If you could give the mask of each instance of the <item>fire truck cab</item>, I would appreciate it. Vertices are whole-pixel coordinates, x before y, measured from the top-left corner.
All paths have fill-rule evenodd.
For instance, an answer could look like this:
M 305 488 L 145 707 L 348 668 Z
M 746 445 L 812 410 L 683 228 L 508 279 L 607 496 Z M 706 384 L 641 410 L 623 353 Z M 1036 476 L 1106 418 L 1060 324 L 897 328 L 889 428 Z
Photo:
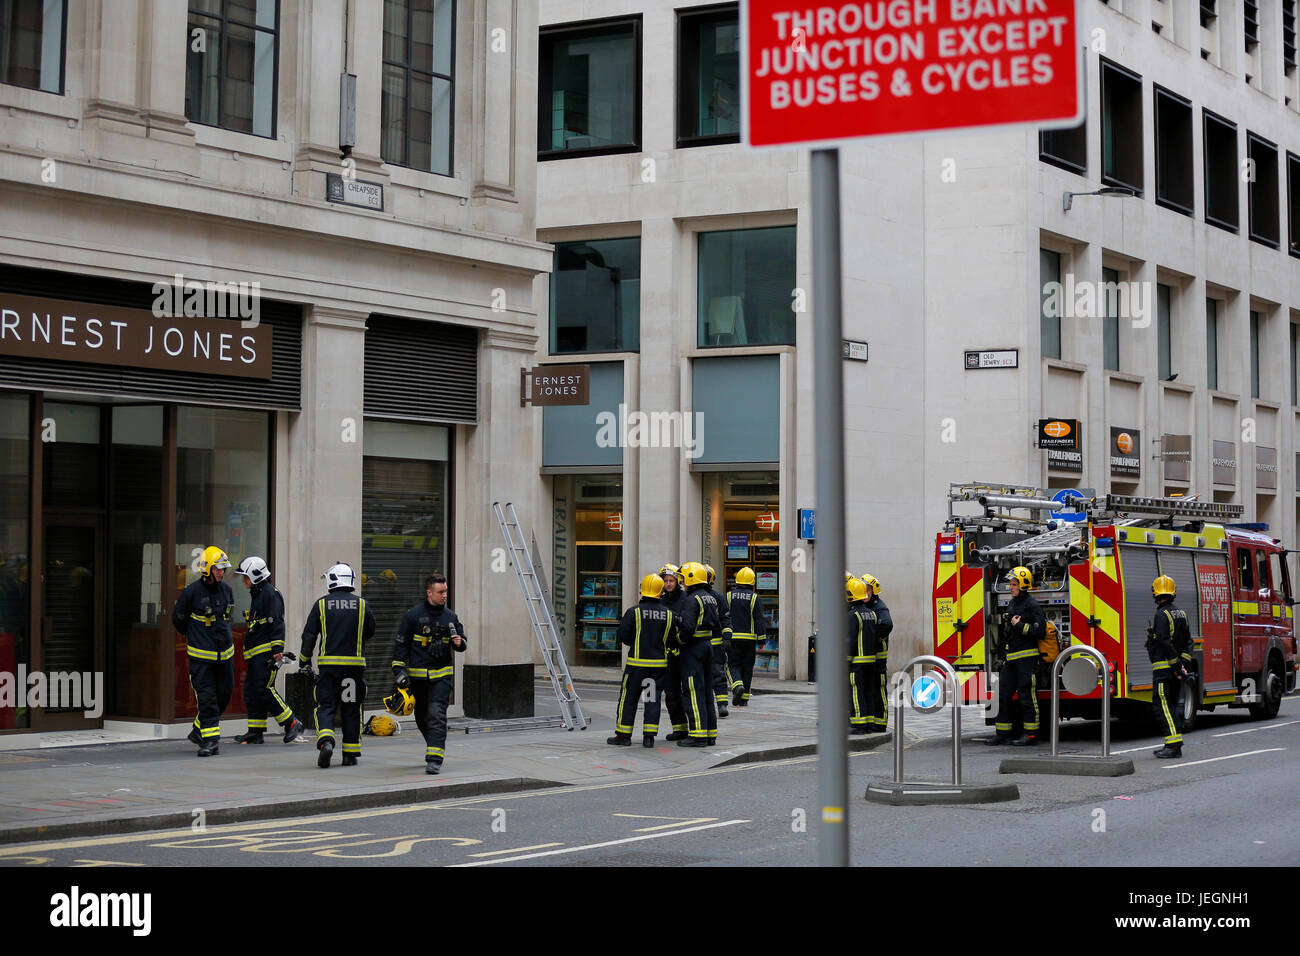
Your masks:
M 1221 706 L 1249 708 L 1253 716 L 1269 719 L 1276 715 L 1283 695 L 1295 690 L 1297 671 L 1293 589 L 1281 541 L 1258 532 L 1221 523 L 1240 516 L 1242 507 L 1190 499 L 1117 495 L 1069 498 L 1065 504 L 1032 487 L 974 482 L 949 486 L 949 518 L 936 538 L 933 593 L 934 653 L 967 674 L 967 702 L 987 699 L 992 678 L 1002 667 L 1001 632 L 1009 591 L 1006 572 L 1021 564 L 1035 575 L 1031 592 L 1056 630 L 1059 649 L 1085 642 L 1103 653 L 1111 674 L 1113 713 L 1122 719 L 1147 720 L 1152 696 L 1152 669 L 1146 649 L 1146 631 L 1155 611 L 1151 582 L 1162 573 L 1174 579 L 1177 605 L 1186 611 L 1194 647 L 1194 673 L 1180 695 L 1184 731 L 1193 727 L 1197 712 Z M 1100 717 L 1101 685 L 1085 698 L 1061 694 L 1061 717 Z M 1045 713 L 1050 701 L 1050 680 L 1038 683 Z M 1048 512 L 1064 510 L 1075 520 L 1050 519 Z

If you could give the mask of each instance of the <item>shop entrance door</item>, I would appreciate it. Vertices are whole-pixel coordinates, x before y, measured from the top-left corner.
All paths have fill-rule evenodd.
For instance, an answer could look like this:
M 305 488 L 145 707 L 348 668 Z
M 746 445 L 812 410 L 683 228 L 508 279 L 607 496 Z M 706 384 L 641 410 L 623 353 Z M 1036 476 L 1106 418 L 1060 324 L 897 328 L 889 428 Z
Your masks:
M 46 511 L 43 530 L 44 562 L 40 666 L 46 682 L 46 707 L 33 709 L 32 728 L 38 730 L 88 729 L 102 726 L 105 687 L 104 674 L 104 610 L 103 523 L 101 518 Z

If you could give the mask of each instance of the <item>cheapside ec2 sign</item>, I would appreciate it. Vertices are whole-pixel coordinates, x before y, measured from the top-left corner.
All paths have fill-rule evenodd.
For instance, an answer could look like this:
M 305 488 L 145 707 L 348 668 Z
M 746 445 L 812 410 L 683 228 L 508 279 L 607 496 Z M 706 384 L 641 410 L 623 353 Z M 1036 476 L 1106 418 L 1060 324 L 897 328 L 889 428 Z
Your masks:
M 875 0 L 806 4 L 796 0 L 748 0 L 742 3 L 745 142 L 752 146 L 817 145 L 860 137 L 1030 123 L 1043 127 L 1076 125 L 1082 115 L 1080 49 L 1076 36 L 1076 0 Z

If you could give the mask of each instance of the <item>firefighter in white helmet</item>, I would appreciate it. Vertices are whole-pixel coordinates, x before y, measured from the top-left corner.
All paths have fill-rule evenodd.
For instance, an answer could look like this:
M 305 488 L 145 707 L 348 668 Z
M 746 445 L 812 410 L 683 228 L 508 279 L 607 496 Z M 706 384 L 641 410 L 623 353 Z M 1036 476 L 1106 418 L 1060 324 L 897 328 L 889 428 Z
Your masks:
M 244 657 L 247 667 L 244 688 L 244 696 L 247 712 L 247 732 L 234 738 L 241 744 L 263 744 L 269 712 L 282 728 L 284 743 L 290 743 L 305 734 L 305 726 L 295 715 L 276 690 L 275 683 L 278 663 L 283 659 L 285 630 L 283 598 L 277 588 L 270 584 L 271 572 L 265 561 L 259 556 L 246 556 L 235 570 L 249 590 L 251 605 L 244 613 L 247 625 L 244 641 Z

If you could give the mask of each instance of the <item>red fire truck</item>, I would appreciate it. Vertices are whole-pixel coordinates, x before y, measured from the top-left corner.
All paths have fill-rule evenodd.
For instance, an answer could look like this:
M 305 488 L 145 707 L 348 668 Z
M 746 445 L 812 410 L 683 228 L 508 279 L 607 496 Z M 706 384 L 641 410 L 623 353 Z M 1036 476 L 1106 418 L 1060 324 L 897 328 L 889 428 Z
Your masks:
M 1003 611 L 1010 598 L 1006 574 L 1020 564 L 1034 572 L 1032 594 L 1055 627 L 1060 648 L 1083 642 L 1104 653 L 1111 673 L 1113 714 L 1122 719 L 1146 720 L 1151 710 L 1152 670 L 1145 647 L 1146 629 L 1153 616 L 1152 580 L 1162 573 L 1175 579 L 1178 606 L 1186 610 L 1194 644 L 1195 674 L 1182 693 L 1184 729 L 1193 727 L 1198 710 L 1246 706 L 1255 717 L 1274 718 L 1284 694 L 1295 690 L 1297 672 L 1292 590 L 1285 550 L 1277 538 L 1222 522 L 1240 517 L 1242 506 L 1182 498 L 1115 495 L 1057 500 L 1035 488 L 974 482 L 950 485 L 948 518 L 936 539 L 933 592 L 934 652 L 964 673 L 967 702 L 988 699 L 989 679 L 1002 665 L 1000 633 Z M 1100 717 L 1101 686 L 1087 697 L 1061 696 L 1061 717 Z M 1050 701 L 1050 681 L 1039 683 L 1045 713 Z

